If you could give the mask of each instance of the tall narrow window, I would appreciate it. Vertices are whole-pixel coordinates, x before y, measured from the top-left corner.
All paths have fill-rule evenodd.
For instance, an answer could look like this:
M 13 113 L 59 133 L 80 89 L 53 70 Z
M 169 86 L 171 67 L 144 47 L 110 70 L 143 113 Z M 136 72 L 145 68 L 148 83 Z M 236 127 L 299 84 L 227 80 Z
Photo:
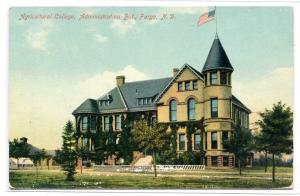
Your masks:
M 220 81 L 222 85 L 226 85 L 227 83 L 227 72 L 221 72 L 220 75 L 221 73 L 220 78 L 221 81 Z
M 109 116 L 105 116 L 104 119 L 104 130 L 107 131 L 109 130 L 110 123 L 109 120 Z
M 189 99 L 188 102 L 188 120 L 195 120 L 195 100 L 193 99 Z
M 88 117 L 86 116 L 84 116 L 82 120 L 82 130 L 87 130 L 88 126 Z
M 190 85 L 190 81 L 186 81 L 185 84 L 185 90 L 191 90 Z
M 211 118 L 217 118 L 218 116 L 218 102 L 217 98 L 212 98 L 211 101 Z
M 205 77 L 205 86 L 209 85 L 208 84 L 208 77 L 207 79 L 208 75 L 207 77 L 208 74 L 206 72 Z
M 88 147 L 88 138 L 82 138 L 82 146 L 84 147 Z
M 179 137 L 179 150 L 185 150 L 185 134 L 180 134 Z
M 116 115 L 115 118 L 115 128 L 116 130 L 120 130 L 121 128 L 121 120 L 120 115 Z
M 226 142 L 228 139 L 228 131 L 223 131 L 222 134 L 223 150 L 224 149 L 228 148 L 228 146 L 223 143 Z
M 169 109 L 170 107 L 170 113 L 169 111 L 170 115 L 169 113 L 170 119 L 170 121 L 176 121 L 177 119 L 177 109 L 176 102 L 177 101 L 173 100 L 170 102 Z
M 218 148 L 217 139 L 217 132 L 211 132 L 211 149 L 217 149 Z
M 182 82 L 178 82 L 178 91 L 182 91 L 183 89 L 183 83 Z
M 197 80 L 194 80 L 192 81 L 193 85 L 193 90 L 197 90 Z
M 228 85 L 231 85 L 231 73 L 229 73 L 228 76 Z
M 195 134 L 194 137 L 194 150 L 200 150 L 201 136 L 200 134 Z
M 216 85 L 217 83 L 217 72 L 211 72 L 210 75 L 210 85 Z
M 96 130 L 96 124 L 97 126 L 96 120 L 96 116 L 92 116 L 91 119 L 91 130 Z

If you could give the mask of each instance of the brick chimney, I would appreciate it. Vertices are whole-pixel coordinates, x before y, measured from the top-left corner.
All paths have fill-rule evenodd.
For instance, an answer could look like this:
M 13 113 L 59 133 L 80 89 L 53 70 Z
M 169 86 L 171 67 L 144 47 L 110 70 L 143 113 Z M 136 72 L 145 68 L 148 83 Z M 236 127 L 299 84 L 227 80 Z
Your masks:
M 177 68 L 173 68 L 173 76 L 175 76 L 179 71 L 179 69 Z
M 21 139 L 20 137 L 20 141 L 23 143 L 27 143 L 28 139 L 26 137 L 22 137 Z
M 116 85 L 119 87 L 125 84 L 125 76 L 121 75 L 122 76 L 117 76 L 116 79 Z

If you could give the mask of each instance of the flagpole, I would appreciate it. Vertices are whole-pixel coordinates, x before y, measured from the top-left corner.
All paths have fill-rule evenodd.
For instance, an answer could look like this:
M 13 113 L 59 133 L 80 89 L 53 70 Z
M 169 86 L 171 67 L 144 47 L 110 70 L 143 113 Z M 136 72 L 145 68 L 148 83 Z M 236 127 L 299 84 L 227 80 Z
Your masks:
M 216 31 L 216 37 L 218 33 L 217 28 L 217 9 L 215 5 L 215 17 Z

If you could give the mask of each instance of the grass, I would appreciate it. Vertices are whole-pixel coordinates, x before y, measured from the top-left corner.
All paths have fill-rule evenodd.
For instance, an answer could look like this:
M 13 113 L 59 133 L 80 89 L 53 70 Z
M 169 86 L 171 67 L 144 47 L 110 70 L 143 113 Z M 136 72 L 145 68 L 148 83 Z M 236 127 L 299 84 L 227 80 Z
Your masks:
M 244 174 L 240 177 L 236 169 L 219 170 L 207 170 L 196 172 L 163 172 L 165 173 L 160 172 L 157 178 L 153 177 L 153 174 L 118 173 L 101 172 L 90 170 L 85 170 L 83 174 L 76 174 L 74 183 L 65 181 L 65 175 L 60 170 L 40 170 L 37 176 L 35 170 L 11 170 L 9 176 L 12 189 L 94 189 L 211 189 L 254 188 L 258 189 L 281 188 L 288 188 L 292 183 L 292 168 L 278 167 L 276 175 L 276 182 L 272 183 L 270 170 L 265 174 L 263 168 L 253 168 L 244 170 Z

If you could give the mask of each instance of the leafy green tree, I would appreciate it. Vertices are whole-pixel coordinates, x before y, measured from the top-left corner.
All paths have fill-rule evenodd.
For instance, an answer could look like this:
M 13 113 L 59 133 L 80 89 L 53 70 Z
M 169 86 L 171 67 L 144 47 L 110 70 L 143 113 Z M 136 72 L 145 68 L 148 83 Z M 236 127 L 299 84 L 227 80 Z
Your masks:
M 118 148 L 119 156 L 118 158 L 122 158 L 124 159 L 124 163 L 125 165 L 129 165 L 131 163 L 133 154 L 133 145 L 131 139 L 131 132 L 133 121 L 130 114 L 128 114 L 126 118 L 126 120 L 123 114 L 121 117 L 121 128 L 122 130 L 119 142 Z
M 113 119 L 111 115 L 109 118 L 109 129 L 107 135 L 106 152 L 106 158 L 112 158 L 116 153 L 116 140 L 115 135 L 113 131 L 113 127 L 112 125 Z
M 60 149 L 56 149 L 58 150 L 55 150 L 55 154 L 53 158 L 53 159 L 57 164 L 62 165 L 63 163 L 63 155 L 61 150 Z
M 29 157 L 29 154 L 30 150 L 29 145 L 25 142 L 20 141 L 16 138 L 12 140 L 14 141 L 9 141 L 9 157 L 12 157 L 17 159 L 17 166 L 19 169 L 19 158 L 24 157 Z
M 105 159 L 106 141 L 106 134 L 107 133 L 103 132 L 102 122 L 102 118 L 100 117 L 98 117 L 97 122 L 97 130 L 93 138 L 94 138 L 94 149 L 95 153 L 94 153 L 93 157 L 92 157 L 96 164 L 100 164 L 99 165 L 103 163 Z
M 135 122 L 133 126 L 132 133 L 132 138 L 135 144 L 142 150 L 148 149 L 148 150 L 152 151 L 152 155 L 154 168 L 155 177 L 157 177 L 156 164 L 156 153 L 158 153 L 162 151 L 166 148 L 167 140 L 169 138 L 167 132 L 166 133 L 167 126 L 162 125 L 155 122 L 154 122 L 151 127 L 147 121 L 148 120 L 143 119 Z
M 62 160 L 62 168 L 66 175 L 66 180 L 69 181 L 75 181 L 74 176 L 76 173 L 75 168 L 76 170 L 76 161 L 77 157 L 76 148 L 76 144 L 75 131 L 73 127 L 73 125 L 71 121 L 68 121 L 65 126 L 64 129 L 62 139 L 63 137 L 63 143 L 61 152 Z
M 36 174 L 38 174 L 38 166 L 42 165 L 41 164 L 41 161 L 45 159 L 47 155 L 46 156 L 46 152 L 45 149 L 41 149 L 43 150 L 40 150 L 33 152 L 34 153 L 30 155 L 30 159 L 33 161 L 34 165 L 36 168 Z
M 80 172 L 82 175 L 83 160 L 87 160 L 85 159 L 89 158 L 89 150 L 87 146 L 79 146 L 76 151 L 77 153 L 77 157 L 81 159 L 82 160 L 81 163 L 80 168 Z
M 235 126 L 230 138 L 226 140 L 227 139 L 223 139 L 223 145 L 227 147 L 226 148 L 225 150 L 229 152 L 234 154 L 237 160 L 238 160 L 239 174 L 242 175 L 242 164 L 245 160 L 251 153 L 253 138 L 251 131 L 248 129 L 241 127 L 241 124 L 238 122 Z
M 273 105 L 272 110 L 267 109 L 262 113 L 260 115 L 262 119 L 257 122 L 261 129 L 261 133 L 260 137 L 262 141 L 266 146 L 266 150 L 272 155 L 272 181 L 275 182 L 275 155 L 279 155 L 283 153 L 290 154 L 293 150 L 293 134 L 292 130 L 293 126 L 293 113 L 290 107 L 286 107 L 286 105 L 281 102 L 277 102 L 279 103 Z
M 263 140 L 265 139 L 262 133 L 259 134 L 254 136 L 254 149 L 258 152 L 262 152 L 264 153 L 265 167 L 265 173 L 267 172 L 268 162 L 268 151 L 266 142 Z

